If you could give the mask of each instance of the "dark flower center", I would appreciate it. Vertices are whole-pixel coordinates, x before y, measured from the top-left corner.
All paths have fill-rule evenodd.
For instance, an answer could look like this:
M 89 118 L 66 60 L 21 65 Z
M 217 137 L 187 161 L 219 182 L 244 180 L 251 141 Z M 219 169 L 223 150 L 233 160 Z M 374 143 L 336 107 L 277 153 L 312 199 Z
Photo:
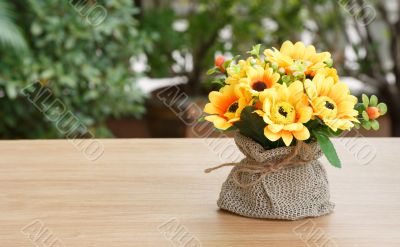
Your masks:
M 236 111 L 238 108 L 239 107 L 238 102 L 235 102 L 229 106 L 228 111 L 228 112 L 232 112 L 232 113 L 236 112 Z
M 328 109 L 333 110 L 335 107 L 331 102 L 327 101 L 325 103 L 325 107 Z
M 271 120 L 277 124 L 290 124 L 295 122 L 296 115 L 294 107 L 289 103 L 287 102 L 280 102 L 276 104 L 272 107 L 271 114 Z
M 311 80 L 315 77 L 310 74 L 307 74 L 306 77 L 306 79 L 309 79 Z
M 265 83 L 261 81 L 257 81 L 259 82 L 255 82 L 252 87 L 255 90 L 259 92 L 260 92 L 267 88 L 267 87 L 266 83 Z
M 284 107 L 279 107 L 279 108 L 278 112 L 283 116 L 286 118 L 288 114 L 283 108 Z

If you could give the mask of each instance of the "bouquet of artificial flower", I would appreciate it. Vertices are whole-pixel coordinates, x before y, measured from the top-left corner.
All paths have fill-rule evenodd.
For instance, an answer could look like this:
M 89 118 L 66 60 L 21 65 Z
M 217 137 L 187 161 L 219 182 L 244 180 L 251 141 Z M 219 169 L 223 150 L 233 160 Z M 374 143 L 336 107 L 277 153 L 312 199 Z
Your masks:
M 241 134 L 250 138 L 262 145 L 266 149 L 270 149 L 285 146 L 295 145 L 296 140 L 310 142 L 314 140 L 318 141 L 324 153 L 333 166 L 340 166 L 340 161 L 328 137 L 340 135 L 344 131 L 361 126 L 367 129 L 379 129 L 378 117 L 385 114 L 387 109 L 385 103 L 378 103 L 376 95 L 369 98 L 364 94 L 362 98 L 363 103 L 357 104 L 357 98 L 351 94 L 347 85 L 339 79 L 336 69 L 332 67 L 333 62 L 329 52 L 317 53 L 314 46 L 306 46 L 300 42 L 293 44 L 289 41 L 285 41 L 280 50 L 274 49 L 267 49 L 263 51 L 264 57 L 260 56 L 260 45 L 255 45 L 250 52 L 251 56 L 244 60 L 236 61 L 237 57 L 226 62 L 222 56 L 217 57 L 215 67 L 209 70 L 208 74 L 217 74 L 216 82 L 221 86 L 220 91 L 212 91 L 209 95 L 210 102 L 205 107 L 204 112 L 210 114 L 204 119 L 212 122 L 217 129 L 225 131 L 239 130 Z
M 237 57 L 226 61 L 221 55 L 216 58 L 215 67 L 209 70 L 208 74 L 216 75 L 215 81 L 221 88 L 217 91 L 212 91 L 209 95 L 210 102 L 204 108 L 205 120 L 213 123 L 216 128 L 223 131 L 238 131 L 235 140 L 239 148 L 246 156 L 240 163 L 227 164 L 235 166 L 223 187 L 218 204 L 222 208 L 247 216 L 265 218 L 294 219 L 325 214 L 333 210 L 333 204 L 329 202 L 329 192 L 324 169 L 317 160 L 323 152 L 331 164 L 337 167 L 342 166 L 329 137 L 336 136 L 355 127 L 378 130 L 379 124 L 376 119 L 387 111 L 385 103 L 379 103 L 376 96 L 369 97 L 362 95 L 362 103 L 358 103 L 357 97 L 351 95 L 347 84 L 341 81 L 335 68 L 329 52 L 318 53 L 313 46 L 305 46 L 302 42 L 292 43 L 286 40 L 280 49 L 266 49 L 261 56 L 259 44 L 253 47 L 248 58 L 241 60 Z M 278 195 L 285 198 L 283 205 L 278 205 L 280 200 Z M 324 195 L 311 199 L 316 193 Z M 251 194 L 259 194 L 255 199 Z M 253 188 L 252 192 L 248 191 L 249 187 Z M 302 157 L 305 153 L 309 157 Z

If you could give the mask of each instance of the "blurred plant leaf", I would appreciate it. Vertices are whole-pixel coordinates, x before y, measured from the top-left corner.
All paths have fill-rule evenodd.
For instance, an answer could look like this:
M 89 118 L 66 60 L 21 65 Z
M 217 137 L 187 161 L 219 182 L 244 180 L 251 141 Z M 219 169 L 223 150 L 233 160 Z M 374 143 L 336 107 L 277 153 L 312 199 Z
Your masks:
M 0 44 L 4 47 L 8 47 L 12 48 L 17 51 L 27 51 L 28 47 L 24 37 L 23 36 L 20 28 L 16 25 L 15 21 L 16 17 L 15 12 L 12 7 L 7 0 L 0 0 Z

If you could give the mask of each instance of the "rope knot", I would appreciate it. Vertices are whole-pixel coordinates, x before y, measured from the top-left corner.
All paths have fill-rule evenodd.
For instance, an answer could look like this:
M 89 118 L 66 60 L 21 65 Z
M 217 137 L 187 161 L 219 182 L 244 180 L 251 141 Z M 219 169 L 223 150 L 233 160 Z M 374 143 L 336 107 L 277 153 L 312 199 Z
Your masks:
M 303 165 L 308 163 L 313 160 L 312 154 L 306 158 L 299 157 L 299 153 L 303 147 L 310 148 L 304 142 L 298 141 L 292 152 L 289 154 L 282 160 L 278 162 L 258 162 L 253 159 L 247 158 L 246 162 L 232 163 L 225 163 L 215 167 L 205 169 L 204 173 L 209 173 L 220 168 L 228 166 L 233 166 L 236 168 L 233 172 L 232 177 L 236 185 L 243 188 L 249 187 L 254 185 L 258 183 L 264 179 L 269 174 L 280 170 L 293 165 Z M 255 180 L 249 183 L 242 183 L 240 180 L 240 175 L 241 173 L 254 174 L 259 174 L 260 176 Z

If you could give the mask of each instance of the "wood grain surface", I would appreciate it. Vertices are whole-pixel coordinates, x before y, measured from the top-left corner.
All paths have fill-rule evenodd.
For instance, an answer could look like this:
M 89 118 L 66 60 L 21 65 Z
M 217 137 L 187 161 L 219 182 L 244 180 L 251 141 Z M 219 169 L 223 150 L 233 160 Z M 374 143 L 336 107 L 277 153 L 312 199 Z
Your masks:
M 330 168 L 325 158 L 320 159 L 326 166 L 330 182 L 332 199 L 336 204 L 335 212 L 327 216 L 297 221 L 260 220 L 241 217 L 219 210 L 216 205 L 221 185 L 229 172 L 229 168 L 218 170 L 210 174 L 203 174 L 204 169 L 241 156 L 235 147 L 232 139 L 141 139 L 97 140 L 104 148 L 104 153 L 94 161 L 89 160 L 82 150 L 69 141 L 63 140 L 19 141 L 0 141 L 0 247 L 19 246 L 69 246 L 73 247 L 86 246 L 306 246 L 400 246 L 400 139 L 388 138 L 370 138 L 342 139 L 333 140 L 343 162 L 343 169 Z

